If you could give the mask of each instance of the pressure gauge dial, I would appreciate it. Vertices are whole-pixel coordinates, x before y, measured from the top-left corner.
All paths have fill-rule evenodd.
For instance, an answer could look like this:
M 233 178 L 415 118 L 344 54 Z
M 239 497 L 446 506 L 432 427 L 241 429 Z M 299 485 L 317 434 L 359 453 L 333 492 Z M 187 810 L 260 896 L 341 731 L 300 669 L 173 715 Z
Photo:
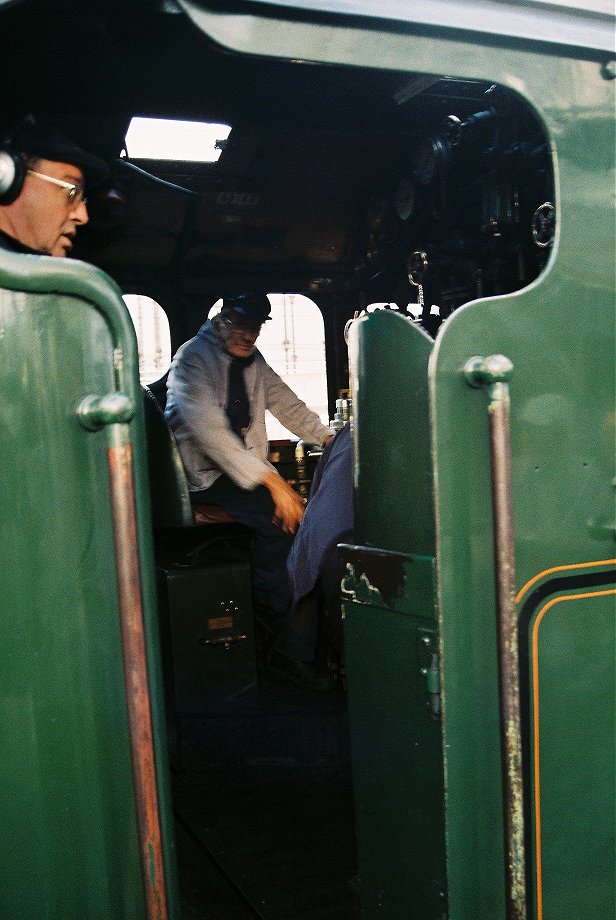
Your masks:
M 415 187 L 411 179 L 406 177 L 401 179 L 397 186 L 394 204 L 399 218 L 404 221 L 409 219 L 415 210 L 416 192 Z
M 418 185 L 425 188 L 431 184 L 436 174 L 439 163 L 442 156 L 442 146 L 439 141 L 427 136 L 421 143 L 417 152 L 414 168 L 414 178 Z
M 407 271 L 407 275 L 410 283 L 416 286 L 422 284 L 428 270 L 429 264 L 427 254 L 423 251 L 419 250 L 412 253 L 408 256 L 406 261 Z
M 554 205 L 550 202 L 544 202 L 535 212 L 532 219 L 531 227 L 533 239 L 536 246 L 540 248 L 548 248 L 553 242 L 555 234 L 555 228 L 556 218 Z

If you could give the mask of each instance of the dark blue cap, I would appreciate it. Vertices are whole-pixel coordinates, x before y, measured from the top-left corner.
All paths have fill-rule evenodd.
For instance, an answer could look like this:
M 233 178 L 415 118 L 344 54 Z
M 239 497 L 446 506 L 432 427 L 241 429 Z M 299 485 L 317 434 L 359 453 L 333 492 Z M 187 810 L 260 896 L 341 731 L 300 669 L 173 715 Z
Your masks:
M 270 319 L 271 305 L 267 295 L 254 293 L 248 293 L 230 297 L 224 297 L 223 302 L 222 311 L 231 310 L 243 318 L 255 322 L 262 323 Z

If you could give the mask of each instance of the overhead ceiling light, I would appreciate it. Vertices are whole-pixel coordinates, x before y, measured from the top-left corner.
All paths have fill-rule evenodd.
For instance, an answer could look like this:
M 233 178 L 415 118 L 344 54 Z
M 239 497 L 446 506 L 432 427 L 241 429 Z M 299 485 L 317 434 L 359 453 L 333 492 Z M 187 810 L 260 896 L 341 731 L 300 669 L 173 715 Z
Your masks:
M 132 159 L 173 160 L 203 162 L 217 162 L 232 128 L 228 125 L 222 124 L 139 117 L 133 117 L 129 126 L 125 140 L 127 154 Z

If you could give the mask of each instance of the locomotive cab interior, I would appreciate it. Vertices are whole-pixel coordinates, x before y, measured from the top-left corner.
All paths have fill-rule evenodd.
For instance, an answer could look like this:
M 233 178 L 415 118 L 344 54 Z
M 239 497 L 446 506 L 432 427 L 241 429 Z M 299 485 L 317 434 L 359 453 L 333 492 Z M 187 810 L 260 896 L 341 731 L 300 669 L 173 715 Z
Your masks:
M 2 114 L 5 137 L 27 112 L 58 127 L 112 165 L 109 180 L 89 195 L 89 224 L 78 234 L 73 255 L 106 271 L 124 293 L 152 297 L 168 318 L 172 354 L 197 331 L 220 296 L 245 291 L 301 294 L 313 301 L 322 317 L 329 419 L 350 386 L 345 324 L 360 312 L 378 307 L 398 311 L 433 337 L 454 312 L 472 300 L 514 292 L 532 283 L 547 266 L 556 229 L 554 174 L 549 140 L 538 116 L 521 96 L 499 85 L 442 75 L 338 66 L 282 58 L 245 55 L 217 45 L 173 2 L 100 4 L 60 0 L 41 9 L 31 2 L 15 3 L 3 12 L 2 84 L 16 87 Z M 259 634 L 254 634 L 246 533 L 232 522 L 193 524 L 184 484 L 176 495 L 174 527 L 163 512 L 165 485 L 161 479 L 152 491 L 171 762 L 177 809 L 182 898 L 187 916 L 283 920 L 357 917 L 352 801 L 343 674 L 336 692 L 321 696 L 273 682 L 257 672 Z M 231 127 L 227 139 L 216 138 L 216 161 L 155 159 L 132 155 L 127 135 L 134 117 L 214 123 Z M 150 449 L 164 456 L 168 475 L 179 473 L 173 439 L 147 425 Z M 194 625 L 205 596 L 216 597 L 218 645 Z M 294 468 L 294 442 L 281 444 L 275 462 Z M 164 368 L 158 379 L 143 380 L 154 392 L 164 403 Z M 54 93 L 54 80 L 70 72 L 70 92 Z M 189 622 L 192 636 L 174 634 L 174 616 Z M 219 914 L 201 912 L 204 899 L 219 898 Z M 242 621 L 231 631 L 231 602 Z M 150 469 L 151 482 L 162 471 L 158 460 Z M 254 854 L 268 835 L 261 862 Z

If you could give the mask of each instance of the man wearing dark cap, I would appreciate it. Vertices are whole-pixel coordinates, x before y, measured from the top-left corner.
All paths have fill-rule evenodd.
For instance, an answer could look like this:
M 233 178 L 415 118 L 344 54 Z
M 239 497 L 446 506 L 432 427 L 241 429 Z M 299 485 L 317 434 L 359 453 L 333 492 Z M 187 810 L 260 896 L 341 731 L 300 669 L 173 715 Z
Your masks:
M 0 151 L 0 248 L 22 253 L 42 255 L 67 256 L 71 250 L 77 229 L 88 222 L 85 193 L 87 189 L 103 181 L 110 171 L 103 161 L 85 151 L 56 129 L 26 120 L 15 132 L 8 146 Z
M 285 564 L 293 536 L 303 516 L 304 502 L 268 461 L 268 443 L 264 415 L 267 409 L 288 429 L 308 443 L 325 444 L 334 434 L 293 392 L 271 368 L 255 346 L 262 324 L 270 318 L 270 302 L 265 294 L 248 294 L 224 299 L 221 313 L 205 323 L 194 338 L 185 343 L 175 355 L 168 377 L 166 416 L 179 445 L 193 501 L 217 505 L 253 531 L 253 587 L 256 600 L 281 622 L 292 602 Z M 319 676 L 310 663 L 288 659 L 288 679 L 319 688 Z

